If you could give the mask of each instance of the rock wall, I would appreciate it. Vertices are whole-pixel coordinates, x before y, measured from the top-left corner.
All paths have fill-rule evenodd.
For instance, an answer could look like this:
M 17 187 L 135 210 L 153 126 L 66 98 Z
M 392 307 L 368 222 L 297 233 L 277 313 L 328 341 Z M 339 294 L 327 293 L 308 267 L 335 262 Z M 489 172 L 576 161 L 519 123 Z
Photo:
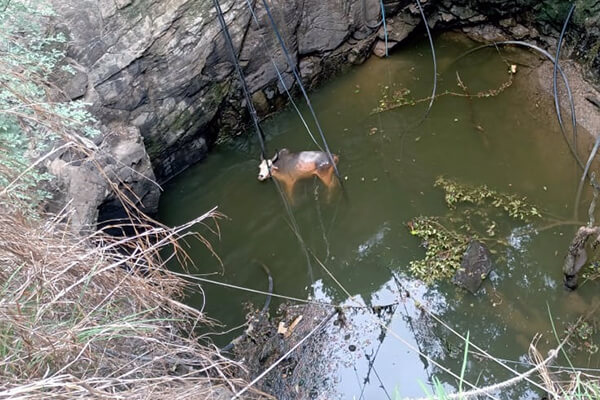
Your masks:
M 244 112 L 233 67 L 212 2 L 207 0 L 54 0 L 55 7 L 61 17 L 55 28 L 65 33 L 69 39 L 67 51 L 69 63 L 74 64 L 79 72 L 65 90 L 74 98 L 82 97 L 93 104 L 93 112 L 105 123 L 116 123 L 139 128 L 159 182 L 168 179 L 203 158 L 221 128 L 224 134 L 235 135 L 242 129 L 239 123 Z M 378 19 L 378 1 L 360 0 L 323 2 L 314 0 L 272 1 L 273 13 L 294 61 L 301 66 L 305 79 L 314 84 L 342 66 L 363 61 L 369 53 L 373 31 L 366 27 L 365 21 Z M 288 86 L 293 82 L 293 77 L 278 43 L 272 33 L 266 14 L 259 1 L 254 1 L 261 28 L 251 21 L 246 2 L 226 0 L 221 6 L 259 111 L 264 114 L 274 111 L 280 102 L 274 100 L 284 92 L 267 55 L 271 53 Z
M 204 157 L 218 136 L 235 136 L 244 131 L 247 116 L 239 85 L 212 2 L 208 0 L 52 0 L 58 15 L 53 24 L 54 29 L 65 33 L 68 39 L 66 62 L 77 71 L 73 76 L 58 79 L 59 84 L 72 99 L 82 98 L 91 103 L 93 112 L 106 128 L 107 135 L 114 131 L 139 132 L 151 161 L 154 177 L 160 182 L 167 180 Z M 269 0 L 272 12 L 293 60 L 307 85 L 313 87 L 349 65 L 361 63 L 373 52 L 378 55 L 384 54 L 383 29 L 380 25 L 380 6 L 378 0 Z M 514 38 L 536 41 L 547 49 L 555 43 L 569 4 L 567 0 L 439 0 L 422 0 L 430 27 L 437 29 L 462 28 L 483 40 Z M 276 111 L 287 101 L 272 62 L 280 68 L 286 85 L 293 86 L 293 75 L 274 35 L 261 0 L 248 0 L 255 8 L 260 26 L 252 21 L 246 1 L 223 0 L 221 5 L 258 112 L 263 115 Z M 574 16 L 568 39 L 573 37 L 563 54 L 571 54 L 583 61 L 590 76 L 598 81 L 600 68 L 598 22 L 600 3 L 589 0 L 579 0 L 580 6 Z M 409 36 L 421 23 L 418 8 L 413 0 L 384 0 L 391 48 Z M 153 201 L 158 198 L 155 194 L 148 197 Z M 157 204 L 147 204 L 149 211 Z

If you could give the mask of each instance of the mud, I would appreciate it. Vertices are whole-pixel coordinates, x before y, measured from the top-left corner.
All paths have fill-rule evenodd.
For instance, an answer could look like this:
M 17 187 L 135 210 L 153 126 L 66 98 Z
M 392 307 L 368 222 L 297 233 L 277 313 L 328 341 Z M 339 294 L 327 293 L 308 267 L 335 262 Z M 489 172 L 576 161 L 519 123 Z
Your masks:
M 274 318 L 265 318 L 257 311 L 248 314 L 248 328 L 244 337 L 233 349 L 234 357 L 243 363 L 246 369 L 241 374 L 245 380 L 251 381 L 265 372 L 271 366 L 276 365 L 257 384 L 256 388 L 273 396 L 278 399 L 317 399 L 322 393 L 331 393 L 333 389 L 327 377 L 326 368 L 328 368 L 327 344 L 331 339 L 331 329 L 335 328 L 337 312 L 331 308 L 314 305 L 298 305 L 282 304 Z M 286 357 L 282 357 L 306 337 L 313 329 L 317 331 Z
M 572 94 L 574 104 L 577 123 L 594 136 L 600 135 L 600 91 L 595 88 L 592 84 L 584 79 L 583 71 L 581 66 L 573 61 L 568 60 L 560 62 L 561 67 L 564 71 L 567 77 Z M 537 76 L 541 87 L 550 94 L 552 94 L 553 86 L 553 64 L 549 61 L 545 61 L 537 70 Z M 558 87 L 561 104 L 561 111 L 566 128 L 570 129 L 570 107 L 566 90 L 559 77 Z

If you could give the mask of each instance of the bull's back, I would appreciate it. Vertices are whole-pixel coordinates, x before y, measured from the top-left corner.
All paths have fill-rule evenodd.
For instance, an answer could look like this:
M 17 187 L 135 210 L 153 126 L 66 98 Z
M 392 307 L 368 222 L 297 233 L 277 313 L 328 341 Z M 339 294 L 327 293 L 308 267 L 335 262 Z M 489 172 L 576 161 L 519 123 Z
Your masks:
M 332 166 L 332 165 L 328 156 L 327 153 L 318 151 L 305 151 L 298 153 L 297 163 L 303 166 L 299 168 L 305 169 L 303 168 L 309 169 L 310 167 L 320 169 L 326 169 Z M 333 158 L 337 164 L 338 157 L 334 155 Z
M 281 173 L 299 177 L 312 175 L 314 173 L 318 170 L 325 170 L 332 167 L 332 165 L 328 158 L 327 153 L 318 151 L 303 151 L 296 153 L 289 153 L 281 154 L 279 159 L 276 164 L 279 168 Z M 338 162 L 338 157 L 334 154 L 334 162 Z

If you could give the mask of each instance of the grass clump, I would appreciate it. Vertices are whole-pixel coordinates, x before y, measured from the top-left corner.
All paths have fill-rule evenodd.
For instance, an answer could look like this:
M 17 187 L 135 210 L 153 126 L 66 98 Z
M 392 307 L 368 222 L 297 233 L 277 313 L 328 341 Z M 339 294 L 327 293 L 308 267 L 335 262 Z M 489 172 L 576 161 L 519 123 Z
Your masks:
M 199 341 L 193 332 L 196 325 L 212 323 L 201 311 L 189 307 L 179 301 L 187 284 L 184 279 L 169 272 L 157 254 L 161 247 L 176 242 L 191 225 L 213 215 L 208 214 L 177 229 L 146 226 L 138 236 L 118 240 L 97 232 L 85 239 L 71 234 L 67 226 L 56 219 L 29 220 L 15 207 L 5 207 L 0 216 L 0 357 L 0 398 L 18 397 L 31 399 L 95 397 L 108 398 L 200 398 L 234 388 L 235 381 L 231 380 L 236 365 Z M 123 246 L 133 250 L 124 255 Z M 143 269 L 144 274 L 130 272 Z

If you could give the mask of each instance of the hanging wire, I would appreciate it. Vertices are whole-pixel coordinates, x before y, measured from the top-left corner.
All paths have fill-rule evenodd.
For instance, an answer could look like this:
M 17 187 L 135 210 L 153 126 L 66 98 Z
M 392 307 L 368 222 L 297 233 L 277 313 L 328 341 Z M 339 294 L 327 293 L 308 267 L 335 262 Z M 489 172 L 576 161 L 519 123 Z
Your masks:
M 436 96 L 437 90 L 437 80 L 438 82 L 437 74 L 438 76 L 437 69 L 438 69 L 435 48 L 431 31 L 420 0 L 416 0 L 416 3 L 426 30 L 431 52 L 433 65 L 433 83 L 432 92 L 430 97 L 430 101 L 425 112 L 418 122 L 408 127 L 407 130 L 411 130 L 421 125 L 427 118 L 431 110 Z M 387 52 L 387 45 L 386 50 Z
M 267 158 L 266 151 L 264 133 L 258 121 L 258 117 L 249 93 L 244 74 L 238 62 L 234 45 L 225 21 L 219 0 L 213 0 L 213 3 L 217 12 L 218 19 L 220 23 L 227 46 L 233 59 L 232 60 L 240 81 L 248 110 L 251 116 L 256 132 L 261 149 L 262 158 Z
M 306 102 L 322 140 L 326 152 L 330 162 L 333 166 L 336 175 L 341 186 L 343 186 L 343 182 L 326 140 L 325 136 L 321 127 L 318 119 L 302 82 L 294 62 L 293 62 L 285 44 L 281 36 L 266 0 L 261 0 L 264 6 L 270 21 L 272 27 L 286 57 L 288 64 L 292 70 L 293 74 Z
M 511 45 L 527 47 L 540 53 L 555 65 L 556 65 L 555 58 L 547 51 L 533 44 L 521 41 L 507 40 L 509 41 L 500 41 L 479 46 L 469 50 L 458 57 L 454 62 L 455 62 L 472 53 L 488 47 L 502 45 Z M 557 65 L 557 69 L 560 74 L 567 91 L 567 95 L 569 102 L 572 116 L 575 114 L 574 103 L 571 89 L 566 76 L 560 65 Z M 572 145 L 568 139 L 563 125 L 559 123 L 563 137 L 580 168 L 584 171 L 584 165 Z
M 433 73 L 433 87 L 430 102 L 426 111 L 419 124 L 423 122 L 426 119 L 430 112 L 436 95 L 437 87 L 437 63 L 435 49 L 432 36 L 428 24 L 428 22 L 424 13 L 420 0 L 416 0 L 417 5 L 419 9 L 427 34 L 431 50 L 434 70 Z
M 383 0 L 380 0 L 380 5 L 384 32 L 385 52 L 385 56 L 388 57 L 388 34 L 385 15 L 385 10 Z
M 564 129 L 561 114 L 557 89 L 557 74 L 559 63 L 559 57 L 562 44 L 568 23 L 572 15 L 576 5 L 575 6 L 575 2 L 571 7 L 565 20 L 559 37 L 554 64 L 553 73 L 553 93 L 556 112 L 559 124 L 561 125 L 561 129 L 565 130 Z M 573 142 L 574 152 L 576 157 L 578 156 L 577 147 L 577 140 L 576 117 L 574 110 L 572 108 L 571 116 L 572 120 L 573 132 Z
M 250 96 L 245 77 L 238 60 L 233 42 L 224 18 L 223 13 L 218 0 L 213 0 L 221 26 L 236 70 L 242 87 L 247 106 L 253 122 L 258 137 L 263 159 L 267 159 L 264 137 L 264 133 L 259 123 L 258 116 Z M 276 179 L 272 179 L 282 200 L 289 219 L 289 224 L 291 229 L 298 240 L 302 249 L 307 262 L 309 277 L 311 283 L 314 281 L 311 260 L 304 240 L 301 235 L 299 227 L 285 194 Z M 268 166 L 270 176 L 271 174 L 270 166 Z
M 322 147 L 318 143 L 299 109 L 291 94 L 275 61 L 271 55 L 268 51 L 268 45 L 266 41 L 262 32 L 262 27 L 257 17 L 253 6 L 250 2 L 250 0 L 246 0 L 246 3 L 252 15 L 254 21 L 260 33 L 261 42 L 277 74 L 279 80 L 287 95 L 289 100 L 302 122 L 310 137 L 317 147 L 322 151 L 323 151 Z

